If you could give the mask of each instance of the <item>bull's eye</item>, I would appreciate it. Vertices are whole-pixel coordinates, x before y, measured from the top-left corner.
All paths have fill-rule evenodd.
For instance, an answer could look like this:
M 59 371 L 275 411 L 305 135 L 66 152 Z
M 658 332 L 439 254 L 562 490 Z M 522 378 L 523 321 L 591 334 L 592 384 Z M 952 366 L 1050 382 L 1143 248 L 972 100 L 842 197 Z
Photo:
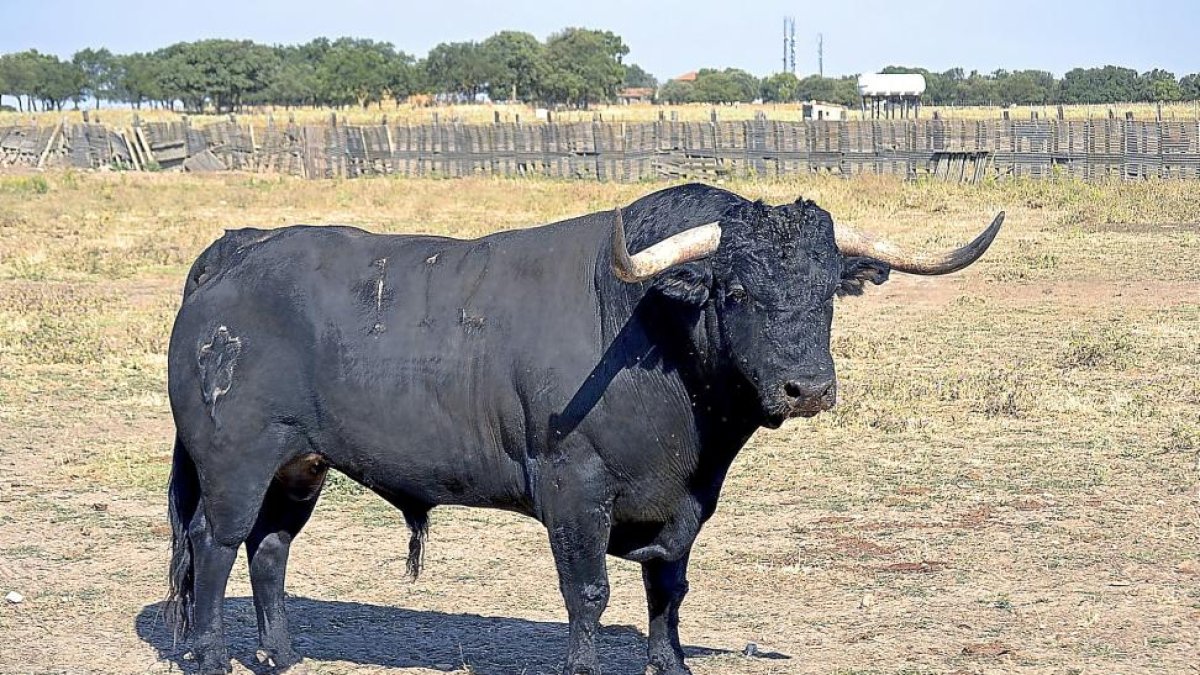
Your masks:
M 729 286 L 727 294 L 729 298 L 736 302 L 740 302 L 747 297 L 747 293 L 744 287 L 739 283 L 735 282 Z

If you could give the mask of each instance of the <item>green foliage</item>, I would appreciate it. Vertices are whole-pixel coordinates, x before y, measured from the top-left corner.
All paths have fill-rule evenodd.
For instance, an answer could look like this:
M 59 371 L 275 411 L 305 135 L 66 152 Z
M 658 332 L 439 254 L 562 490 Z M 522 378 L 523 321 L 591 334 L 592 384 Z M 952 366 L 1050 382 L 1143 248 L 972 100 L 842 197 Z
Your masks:
M 24 52 L 0 55 L 0 94 L 14 96 L 17 100 L 19 109 L 37 110 L 39 101 L 43 110 L 62 109 L 65 102 L 82 100 L 86 77 L 81 68 L 70 62 L 64 62 L 54 56 L 42 54 L 33 49 Z M 22 105 L 22 96 L 26 103 Z
M 401 101 L 413 93 L 430 93 L 449 100 L 472 101 L 485 94 L 492 99 L 581 107 L 614 99 L 620 87 L 658 88 L 657 99 L 671 103 L 820 100 L 850 106 L 858 105 L 857 76 L 797 78 L 793 73 L 776 73 L 761 80 L 740 69 L 702 69 L 694 82 L 669 81 L 660 88 L 656 79 L 638 65 L 622 63 L 629 50 L 619 35 L 606 31 L 570 27 L 541 42 L 528 32 L 501 31 L 480 42 L 439 43 L 420 61 L 389 43 L 357 38 L 317 39 L 301 45 L 267 46 L 248 41 L 215 39 L 175 44 L 150 53 L 114 54 L 105 48 L 79 50 L 69 62 L 31 50 L 0 55 L 0 95 L 14 98 L 18 111 L 61 109 L 67 101 L 78 103 L 86 98 L 174 109 L 180 103 L 189 111 L 233 112 L 246 105 L 325 106 L 371 105 L 389 98 Z M 1075 68 L 1058 80 L 1049 72 L 1034 70 L 979 72 L 954 68 L 940 73 L 910 66 L 887 66 L 883 73 L 920 73 L 927 79 L 923 103 L 937 105 L 1039 105 L 1200 100 L 1200 73 L 1180 77 L 1159 68 L 1143 73 L 1111 65 L 1098 68 Z
M 1160 69 L 1155 69 L 1141 75 L 1139 79 L 1140 89 L 1138 98 L 1143 100 L 1160 101 L 1177 101 L 1182 98 L 1183 92 L 1179 81 L 1173 73 Z
M 613 99 L 625 78 L 625 67 L 620 61 L 629 50 L 620 37 L 608 31 L 599 31 L 581 28 L 569 28 L 548 37 L 542 59 L 540 90 L 543 101 L 587 108 L 589 104 Z
M 167 95 L 175 94 L 189 109 L 201 111 L 208 101 L 219 113 L 240 108 L 245 98 L 251 98 L 267 89 L 279 66 L 277 54 L 271 48 L 248 41 L 216 40 L 203 40 L 189 43 L 179 43 L 165 49 L 165 62 L 159 81 Z
M 1112 66 L 1106 66 L 1102 68 L 1077 68 L 1067 72 L 1062 79 L 1060 102 L 1079 104 L 1093 104 L 1142 100 L 1139 96 L 1141 89 L 1137 72 L 1131 69 Z
M 714 69 L 700 69 L 693 85 L 693 100 L 698 102 L 715 103 L 726 103 L 752 101 L 757 97 L 760 87 L 759 80 L 746 71 L 733 68 L 728 68 L 722 71 Z
M 1022 104 L 1030 104 L 1039 105 L 1048 103 L 1055 99 L 1057 92 L 1057 83 L 1052 74 L 1044 71 L 1030 70 L 1011 72 L 998 71 L 994 76 L 997 81 L 996 92 L 1000 103 L 1005 105 Z
M 1200 100 L 1200 74 L 1190 74 L 1180 79 L 1181 100 Z
M 328 103 L 339 105 L 357 104 L 365 107 L 373 103 L 380 103 L 386 95 L 407 96 L 413 86 L 412 70 L 413 58 L 402 52 L 397 52 L 392 44 L 366 39 L 340 38 L 329 45 L 315 70 L 318 97 Z
M 694 87 L 691 82 L 672 80 L 662 86 L 658 95 L 660 100 L 664 101 L 671 104 L 679 104 L 695 102 Z
M 627 64 L 623 86 L 631 88 L 658 88 L 658 82 L 655 77 L 636 64 Z
M 513 31 L 503 31 L 486 39 L 480 46 L 481 55 L 486 67 L 487 82 L 490 96 L 494 101 L 507 99 L 527 101 L 535 100 L 538 90 L 539 69 L 543 56 L 543 46 L 534 36 L 528 33 Z
M 812 75 L 800 80 L 798 84 L 797 99 L 802 100 L 811 100 L 835 103 L 847 106 L 855 106 L 858 102 L 857 78 L 853 76 L 838 78 L 828 78 L 817 75 Z
M 799 100 L 800 81 L 795 74 L 788 72 L 780 72 L 763 79 L 760 91 L 762 99 L 767 102 L 790 102 Z
M 84 85 L 82 93 L 94 99 L 98 107 L 100 101 L 112 99 L 116 90 L 119 75 L 118 60 L 108 49 L 104 48 L 97 50 L 87 48 L 76 53 L 72 59 L 72 63 L 83 72 L 84 80 Z
M 474 42 L 440 43 L 430 51 L 424 62 L 424 71 L 427 84 L 438 92 L 452 94 L 462 99 L 473 100 L 484 88 L 488 81 L 490 68 L 481 45 Z

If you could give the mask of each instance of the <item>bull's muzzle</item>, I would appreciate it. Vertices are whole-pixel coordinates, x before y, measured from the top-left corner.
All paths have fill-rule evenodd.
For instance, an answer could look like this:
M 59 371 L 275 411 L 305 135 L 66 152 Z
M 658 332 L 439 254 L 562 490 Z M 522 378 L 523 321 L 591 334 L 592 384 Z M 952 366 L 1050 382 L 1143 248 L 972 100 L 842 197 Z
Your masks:
M 836 379 L 825 377 L 807 378 L 789 380 L 783 384 L 783 392 L 789 407 L 789 416 L 811 417 L 823 411 L 831 409 L 836 404 Z

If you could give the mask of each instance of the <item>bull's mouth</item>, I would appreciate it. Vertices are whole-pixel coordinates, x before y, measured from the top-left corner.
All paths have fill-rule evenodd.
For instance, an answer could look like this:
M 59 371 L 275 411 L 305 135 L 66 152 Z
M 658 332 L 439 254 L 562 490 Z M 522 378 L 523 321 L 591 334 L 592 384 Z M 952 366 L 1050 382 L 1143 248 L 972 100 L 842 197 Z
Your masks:
M 833 407 L 833 401 L 822 401 L 815 404 L 805 405 L 794 407 L 786 404 L 778 404 L 767 411 L 763 426 L 772 429 L 779 429 L 786 420 L 796 418 L 811 418 Z

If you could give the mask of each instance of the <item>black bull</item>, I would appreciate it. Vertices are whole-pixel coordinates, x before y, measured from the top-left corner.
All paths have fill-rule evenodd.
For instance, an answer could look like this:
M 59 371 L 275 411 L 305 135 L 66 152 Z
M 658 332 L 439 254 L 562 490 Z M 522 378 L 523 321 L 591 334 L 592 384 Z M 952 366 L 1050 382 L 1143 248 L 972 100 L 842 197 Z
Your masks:
M 281 667 L 295 663 L 284 607 L 284 578 L 289 546 L 312 512 L 329 466 L 343 472 L 399 508 L 410 526 L 409 573 L 418 574 L 429 509 L 440 504 L 503 508 L 536 518 L 546 526 L 570 621 L 565 673 L 599 673 L 595 647 L 598 621 L 609 597 L 605 553 L 641 562 L 649 610 L 648 664 L 658 673 L 686 673 L 677 630 L 690 550 L 703 523 L 713 514 L 728 467 L 755 430 L 831 407 L 836 390 L 828 339 L 835 295 L 860 293 L 864 282 L 882 283 L 890 269 L 938 274 L 970 264 L 990 243 L 1000 221 L 977 239 L 969 258 L 937 268 L 850 254 L 827 212 L 808 201 L 773 208 L 716 188 L 692 185 L 655 192 L 616 213 L 596 213 L 533 229 L 504 232 L 471 241 L 428 236 L 380 236 L 341 226 L 232 231 L 205 251 L 192 268 L 169 346 L 169 392 L 177 433 L 169 493 L 173 540 L 170 616 L 178 634 L 189 633 L 202 672 L 228 672 L 221 609 L 226 582 L 239 545 L 246 544 L 263 655 Z M 629 227 L 629 251 L 641 251 L 669 236 L 708 223 L 720 223 L 720 247 L 673 260 L 645 278 L 630 278 L 621 215 Z

